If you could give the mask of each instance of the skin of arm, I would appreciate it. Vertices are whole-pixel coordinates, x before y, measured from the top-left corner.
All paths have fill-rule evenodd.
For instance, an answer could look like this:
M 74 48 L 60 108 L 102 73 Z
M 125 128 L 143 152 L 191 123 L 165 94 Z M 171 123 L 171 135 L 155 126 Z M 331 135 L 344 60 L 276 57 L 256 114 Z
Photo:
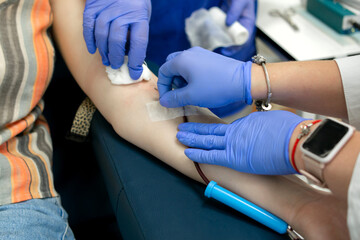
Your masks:
M 124 86 L 113 86 L 108 79 L 99 54 L 89 55 L 82 34 L 82 17 L 85 1 L 61 0 L 51 0 L 54 16 L 54 23 L 53 27 L 55 39 L 70 70 L 83 91 L 88 95 L 102 114 L 113 127 L 115 131 L 125 139 L 150 153 L 187 176 L 202 182 L 194 166 L 193 162 L 184 155 L 185 146 L 181 145 L 176 139 L 177 127 L 183 121 L 183 117 L 170 120 L 155 122 L 150 121 L 145 103 L 158 100 L 159 96 L 155 89 L 157 79 L 154 75 L 150 81 Z M 268 210 L 286 221 L 308 239 L 345 239 L 349 237 L 346 226 L 346 207 L 330 194 L 322 193 L 313 189 L 292 176 L 283 177 L 279 176 L 263 176 L 241 173 L 221 166 L 207 165 L 202 164 L 201 168 L 208 178 L 217 182 L 224 187 Z M 223 121 L 215 117 L 203 116 L 189 116 L 188 121 L 219 123 Z
M 275 63 L 267 63 L 266 65 L 269 75 L 272 92 L 272 102 L 282 105 L 301 110 L 344 119 L 348 119 L 344 93 L 341 77 L 336 61 L 330 60 L 328 61 L 306 61 Z M 267 87 L 263 68 L 257 64 L 253 64 L 251 72 L 251 92 L 253 99 L 266 99 L 267 93 Z

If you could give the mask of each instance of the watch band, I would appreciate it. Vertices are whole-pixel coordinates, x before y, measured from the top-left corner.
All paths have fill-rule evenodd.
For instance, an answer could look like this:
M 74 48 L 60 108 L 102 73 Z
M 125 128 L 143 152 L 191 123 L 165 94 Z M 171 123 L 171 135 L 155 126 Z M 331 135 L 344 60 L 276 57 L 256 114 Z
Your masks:
M 310 133 L 310 129 L 313 125 L 318 123 L 322 121 L 320 120 L 316 120 L 312 122 L 307 124 L 301 124 L 300 127 L 301 131 L 298 136 L 294 144 L 294 146 L 292 152 L 291 159 L 291 163 L 294 168 L 297 172 L 300 172 L 296 165 L 295 160 L 295 156 L 296 148 L 301 138 L 308 135 Z
M 306 176 L 309 182 L 321 187 L 327 187 L 324 177 L 324 169 L 326 165 L 332 161 L 339 152 L 344 147 L 355 132 L 355 128 L 336 119 L 327 118 L 322 121 L 320 126 L 316 129 L 309 135 L 308 139 L 303 142 L 301 148 L 304 165 L 304 169 L 298 171 L 305 176 Z M 315 143 L 312 141 L 322 142 L 326 142 L 325 137 L 333 137 L 336 142 L 332 143 L 331 149 L 326 149 L 326 155 L 322 156 L 316 153 L 314 149 L 311 150 L 311 144 Z M 328 131 L 334 131 L 336 132 L 332 135 L 327 134 Z M 337 130 L 339 135 L 335 135 Z M 304 147 L 305 143 L 308 146 Z M 317 144 L 318 148 L 321 147 Z M 326 148 L 323 145 L 322 148 Z
M 304 169 L 300 169 L 302 170 L 298 171 L 308 179 L 310 183 L 314 184 L 320 187 L 325 187 L 327 186 L 324 179 L 323 175 L 323 171 L 325 167 L 325 164 L 317 161 L 304 154 L 303 153 L 302 159 L 303 157 L 304 165 Z

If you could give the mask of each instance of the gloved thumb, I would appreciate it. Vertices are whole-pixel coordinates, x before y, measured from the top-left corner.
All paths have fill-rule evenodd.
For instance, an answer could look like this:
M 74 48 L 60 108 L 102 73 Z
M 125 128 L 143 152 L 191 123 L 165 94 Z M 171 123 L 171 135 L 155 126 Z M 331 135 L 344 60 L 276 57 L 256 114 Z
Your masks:
M 239 1 L 235 1 L 233 0 L 227 13 L 226 21 L 226 25 L 228 26 L 232 25 L 235 21 L 237 21 L 243 12 L 248 2 L 248 1 L 243 0 Z
M 181 88 L 170 91 L 165 93 L 159 100 L 161 105 L 165 107 L 170 108 L 182 107 L 188 105 L 189 101 L 188 100 L 189 93 L 188 95 L 187 90 L 186 92 L 187 87 L 183 87 L 185 88 Z

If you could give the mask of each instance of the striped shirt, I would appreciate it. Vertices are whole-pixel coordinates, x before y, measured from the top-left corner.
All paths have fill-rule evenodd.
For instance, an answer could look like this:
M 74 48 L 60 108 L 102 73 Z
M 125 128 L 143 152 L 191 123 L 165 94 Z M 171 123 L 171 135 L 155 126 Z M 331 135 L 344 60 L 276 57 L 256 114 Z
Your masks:
M 52 15 L 49 0 L 0 0 L 0 205 L 19 202 L 35 198 L 43 198 L 57 196 L 53 183 L 53 178 L 51 170 L 52 154 L 52 145 L 49 128 L 42 114 L 44 104 L 42 97 L 50 81 L 52 75 L 54 62 L 54 50 L 47 31 L 52 22 Z

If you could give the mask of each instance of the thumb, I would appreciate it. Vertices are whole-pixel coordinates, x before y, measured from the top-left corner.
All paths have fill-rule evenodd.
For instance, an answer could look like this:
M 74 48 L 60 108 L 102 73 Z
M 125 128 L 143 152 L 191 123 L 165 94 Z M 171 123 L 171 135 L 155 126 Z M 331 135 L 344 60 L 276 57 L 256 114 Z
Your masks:
M 165 107 L 170 108 L 182 107 L 188 105 L 189 105 L 189 98 L 188 87 L 183 87 L 185 88 L 181 88 L 170 91 L 165 93 L 159 100 L 161 105 Z
M 249 1 L 241 0 L 232 0 L 231 3 L 230 7 L 227 13 L 226 21 L 226 25 L 229 26 L 233 24 L 234 22 L 238 20 L 246 6 L 248 2 Z

